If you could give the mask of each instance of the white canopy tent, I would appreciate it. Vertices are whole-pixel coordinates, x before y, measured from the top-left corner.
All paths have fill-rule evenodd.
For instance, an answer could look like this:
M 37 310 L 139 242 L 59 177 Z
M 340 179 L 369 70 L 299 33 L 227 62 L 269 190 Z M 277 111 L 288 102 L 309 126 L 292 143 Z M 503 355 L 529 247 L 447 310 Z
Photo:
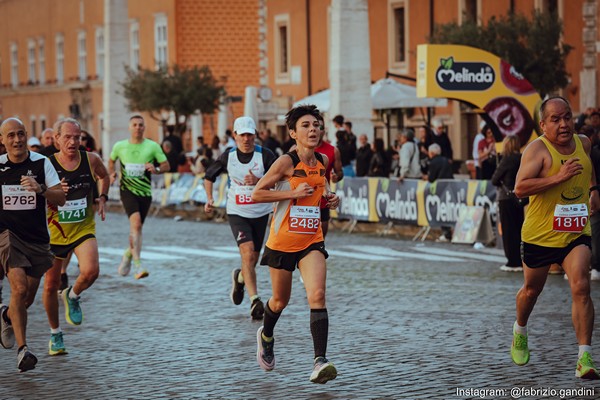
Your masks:
M 421 107 L 442 107 L 447 106 L 447 100 L 435 98 L 419 98 L 416 94 L 416 88 L 412 86 L 400 83 L 390 78 L 383 78 L 371 85 L 371 94 L 373 109 L 377 110 L 384 109 L 410 108 Z M 302 99 L 294 103 L 294 107 L 303 104 L 314 104 L 322 112 L 328 112 L 330 105 L 330 90 L 327 89 Z

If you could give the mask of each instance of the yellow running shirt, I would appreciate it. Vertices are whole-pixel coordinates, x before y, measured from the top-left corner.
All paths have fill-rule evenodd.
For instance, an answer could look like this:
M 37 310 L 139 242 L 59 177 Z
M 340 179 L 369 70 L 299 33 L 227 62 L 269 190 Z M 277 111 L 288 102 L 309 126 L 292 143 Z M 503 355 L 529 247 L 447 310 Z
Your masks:
M 543 192 L 530 196 L 530 200 L 522 230 L 522 240 L 527 243 L 546 247 L 563 248 L 582 235 L 592 236 L 589 221 L 589 190 L 591 179 L 592 167 L 590 159 L 585 150 L 579 137 L 574 135 L 576 146 L 574 153 L 566 155 L 560 154 L 544 136 L 540 138 L 546 146 L 552 157 L 552 165 L 546 176 L 552 176 L 558 173 L 562 164 L 570 158 L 579 158 L 579 163 L 583 165 L 582 173 L 574 176 L 568 180 Z
M 65 205 L 58 207 L 49 203 L 47 211 L 47 217 L 50 236 L 50 245 L 67 245 L 75 242 L 84 236 L 95 233 L 94 202 L 93 194 L 96 183 L 96 178 L 91 169 L 88 153 L 80 150 L 80 162 L 75 169 L 69 170 L 63 167 L 57 159 L 55 154 L 49 158 L 61 179 L 65 179 L 69 186 Z

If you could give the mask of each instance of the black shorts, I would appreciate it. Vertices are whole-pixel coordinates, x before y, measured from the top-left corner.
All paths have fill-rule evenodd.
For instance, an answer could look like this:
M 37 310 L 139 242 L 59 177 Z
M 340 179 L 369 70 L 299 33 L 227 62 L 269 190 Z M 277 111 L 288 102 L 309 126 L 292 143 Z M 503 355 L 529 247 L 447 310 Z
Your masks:
M 536 245 L 524 242 L 521 242 L 521 257 L 526 266 L 533 268 L 538 268 L 550 266 L 552 264 L 557 264 L 562 265 L 564 260 L 574 248 L 580 245 L 584 245 L 591 248 L 591 237 L 583 234 L 563 248 L 555 248 Z
M 248 218 L 237 215 L 229 214 L 227 216 L 234 237 L 238 245 L 247 242 L 252 241 L 254 246 L 254 251 L 259 252 L 262 247 L 265 235 L 269 217 L 269 214 L 256 218 Z
M 144 222 L 150 208 L 152 200 L 152 197 L 146 197 L 138 196 L 126 190 L 121 190 L 120 195 L 125 211 L 128 217 L 137 212 L 141 213 L 140 214 L 142 223 Z
M 331 219 L 330 214 L 330 209 L 328 208 L 322 208 L 321 210 L 320 208 L 321 220 L 323 222 L 327 222 Z
M 25 242 L 16 235 L 8 230 L 4 230 L 0 235 L 0 278 L 3 278 L 10 268 L 23 268 L 27 276 L 35 278 L 41 278 L 47 270 L 51 268 L 54 258 L 49 244 L 38 244 Z
M 267 265 L 271 268 L 282 269 L 293 272 L 297 267 L 299 262 L 312 251 L 318 251 L 322 253 L 327 260 L 328 254 L 325 249 L 324 242 L 317 242 L 305 249 L 297 252 L 284 252 L 270 249 L 265 246 L 262 259 L 261 260 L 260 265 Z
M 94 234 L 88 234 L 81 237 L 81 238 L 70 244 L 64 245 L 50 245 L 52 251 L 55 255 L 56 258 L 61 259 L 66 259 L 71 251 L 72 251 L 84 242 L 90 239 L 96 238 Z

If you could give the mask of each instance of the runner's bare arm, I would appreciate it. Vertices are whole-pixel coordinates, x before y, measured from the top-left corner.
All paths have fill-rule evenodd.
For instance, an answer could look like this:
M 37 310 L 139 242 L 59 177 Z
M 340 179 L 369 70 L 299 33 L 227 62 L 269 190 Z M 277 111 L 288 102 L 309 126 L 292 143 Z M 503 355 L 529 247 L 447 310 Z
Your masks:
M 43 195 L 47 200 L 49 202 L 58 206 L 63 206 L 66 201 L 66 196 L 64 192 L 60 183 L 59 184 L 49 187 Z
M 205 213 L 206 213 L 210 214 L 213 210 L 214 199 L 213 196 L 213 182 L 207 179 L 204 179 L 204 186 L 207 196 L 207 201 L 204 207 Z
M 153 163 L 146 163 L 145 168 L 146 166 L 146 170 L 153 174 L 159 174 L 167 172 L 169 172 L 170 168 L 170 166 L 168 160 L 164 160 L 166 161 L 161 162 L 158 167 L 155 167 Z
M 112 185 L 116 179 L 117 175 L 115 169 L 115 161 L 109 158 L 108 169 L 110 180 L 110 184 Z
M 103 222 L 105 219 L 105 203 L 108 198 L 108 193 L 110 185 L 110 178 L 106 167 L 99 156 L 94 153 L 88 153 L 91 163 L 92 170 L 94 174 L 100 182 L 99 191 L 100 195 L 98 199 L 94 199 L 98 204 L 98 214 Z
M 48 202 L 58 206 L 63 206 L 66 201 L 66 196 L 63 189 L 61 182 L 51 187 L 49 187 L 44 191 L 42 185 L 37 182 L 33 177 L 29 176 L 22 176 L 20 182 L 22 187 L 26 190 L 34 192 L 40 194 L 46 198 Z
M 293 163 L 291 158 L 287 156 L 280 156 L 267 172 L 258 182 L 252 194 L 252 200 L 255 202 L 273 202 L 291 199 L 307 197 L 311 195 L 314 189 L 307 184 L 303 183 L 293 190 L 283 191 L 276 191 L 270 190 L 280 181 L 293 175 Z
M 578 162 L 579 158 L 573 158 L 566 161 L 561 167 L 557 174 L 550 176 L 541 176 L 544 169 L 548 169 L 551 162 L 551 157 L 547 149 L 541 140 L 536 140 L 527 147 L 523 154 L 520 167 L 517 174 L 514 192 L 520 198 L 540 193 L 565 181 L 576 175 L 581 174 L 583 166 Z
M 341 154 L 337 146 L 334 150 L 334 164 L 332 169 L 331 178 L 331 182 L 332 180 L 335 184 L 336 183 L 343 179 L 344 176 L 343 172 L 341 158 Z
M 590 190 L 590 197 L 589 201 L 590 205 L 590 214 L 592 215 L 596 213 L 600 210 L 600 193 L 596 190 Z M 584 135 L 579 135 L 586 153 L 590 156 L 591 150 L 592 145 L 590 140 Z M 595 168 L 592 168 L 591 174 L 590 187 L 593 187 L 597 185 L 597 180 L 595 174 Z

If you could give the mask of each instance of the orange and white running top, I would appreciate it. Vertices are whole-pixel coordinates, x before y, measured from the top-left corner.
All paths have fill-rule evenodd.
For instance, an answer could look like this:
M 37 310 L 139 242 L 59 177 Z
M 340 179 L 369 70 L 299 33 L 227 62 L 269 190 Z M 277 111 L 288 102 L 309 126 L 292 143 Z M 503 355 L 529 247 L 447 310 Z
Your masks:
M 321 154 L 314 152 L 318 163 L 313 168 L 300 161 L 296 151 L 285 154 L 291 157 L 294 165 L 294 172 L 292 178 L 276 183 L 275 190 L 284 191 L 293 190 L 305 181 L 314 188 L 313 194 L 307 198 L 285 200 L 275 203 L 275 209 L 266 246 L 270 249 L 283 252 L 296 252 L 304 250 L 312 244 L 324 241 L 321 225 L 320 212 L 320 204 L 326 185 L 324 160 Z

